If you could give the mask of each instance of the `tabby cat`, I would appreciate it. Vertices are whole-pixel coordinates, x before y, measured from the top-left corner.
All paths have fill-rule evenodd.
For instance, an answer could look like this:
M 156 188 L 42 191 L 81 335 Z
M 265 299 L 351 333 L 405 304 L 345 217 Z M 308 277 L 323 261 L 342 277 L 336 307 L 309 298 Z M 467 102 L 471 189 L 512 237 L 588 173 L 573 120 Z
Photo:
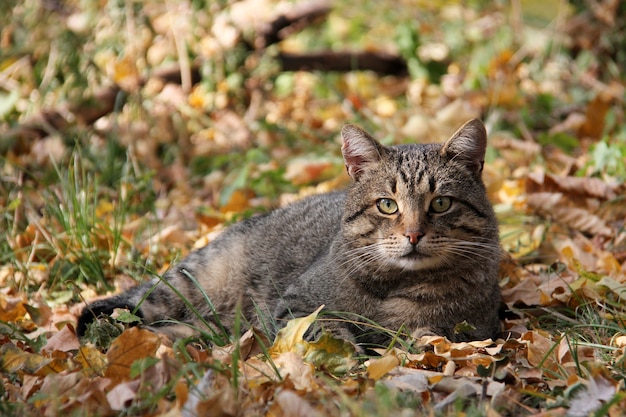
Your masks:
M 173 338 L 195 335 L 215 324 L 215 312 L 226 329 L 233 330 L 236 311 L 240 311 L 249 324 L 274 331 L 292 317 L 308 315 L 323 304 L 327 312 L 344 312 L 357 321 L 327 320 L 318 325 L 342 337 L 366 344 L 388 343 L 388 333 L 374 331 L 361 323 L 371 322 L 393 331 L 405 329 L 409 335 L 437 334 L 456 341 L 495 338 L 499 330 L 498 310 L 500 297 L 497 275 L 500 253 L 497 222 L 481 178 L 487 139 L 484 124 L 472 119 L 443 144 L 415 144 L 386 147 L 355 125 L 346 125 L 342 130 L 342 151 L 347 171 L 353 181 L 347 190 L 313 196 L 267 214 L 247 219 L 232 226 L 207 246 L 191 254 L 164 275 L 115 296 L 92 303 L 84 309 L 78 323 L 78 334 L 84 334 L 87 324 L 100 314 L 110 314 L 117 308 L 135 309 L 144 322 Z M 179 296 L 178 291 L 203 317 L 198 317 Z

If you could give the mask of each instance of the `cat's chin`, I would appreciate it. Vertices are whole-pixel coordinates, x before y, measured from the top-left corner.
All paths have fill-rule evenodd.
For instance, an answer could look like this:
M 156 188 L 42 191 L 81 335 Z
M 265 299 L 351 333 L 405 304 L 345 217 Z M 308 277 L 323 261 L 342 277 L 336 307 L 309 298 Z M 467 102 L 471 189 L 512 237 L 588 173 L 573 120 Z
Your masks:
M 437 269 L 442 266 L 442 260 L 436 257 L 424 255 L 413 252 L 409 254 L 396 259 L 396 264 L 400 269 L 405 270 L 418 271 L 422 270 Z

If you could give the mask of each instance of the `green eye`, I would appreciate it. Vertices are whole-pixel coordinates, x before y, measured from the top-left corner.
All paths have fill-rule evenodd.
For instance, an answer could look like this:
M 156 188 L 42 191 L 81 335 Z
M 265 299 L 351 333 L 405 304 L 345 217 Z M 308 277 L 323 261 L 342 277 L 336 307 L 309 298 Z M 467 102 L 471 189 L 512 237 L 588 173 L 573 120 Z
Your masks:
M 395 214 L 398 210 L 398 206 L 396 202 L 394 200 L 386 198 L 381 198 L 376 202 L 377 207 L 381 213 L 389 215 Z
M 450 197 L 440 196 L 442 197 L 437 197 L 431 201 L 430 208 L 433 212 L 438 213 L 442 213 L 446 211 L 450 208 L 451 204 L 451 199 Z

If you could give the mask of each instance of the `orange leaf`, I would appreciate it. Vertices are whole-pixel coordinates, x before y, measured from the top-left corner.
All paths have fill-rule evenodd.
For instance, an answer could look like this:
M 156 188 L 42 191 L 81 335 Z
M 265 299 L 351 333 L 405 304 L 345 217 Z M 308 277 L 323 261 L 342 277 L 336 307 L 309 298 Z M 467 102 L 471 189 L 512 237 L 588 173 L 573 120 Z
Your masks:
M 598 94 L 587 106 L 585 117 L 585 121 L 577 132 L 579 137 L 584 138 L 586 137 L 594 139 L 599 139 L 604 131 L 605 119 L 607 113 L 610 107 L 611 97 L 604 94 Z
M 19 320 L 23 319 L 27 312 L 27 310 L 25 309 L 22 297 L 11 297 L 0 293 L 0 321 L 11 322 L 15 322 Z
M 220 208 L 220 213 L 238 212 L 242 212 L 250 207 L 249 200 L 254 196 L 253 193 L 240 190 L 235 190 L 232 194 L 228 202 L 224 206 Z
M 372 359 L 367 369 L 368 374 L 369 378 L 374 380 L 378 380 L 400 364 L 399 359 L 394 355 L 387 355 L 380 358 Z

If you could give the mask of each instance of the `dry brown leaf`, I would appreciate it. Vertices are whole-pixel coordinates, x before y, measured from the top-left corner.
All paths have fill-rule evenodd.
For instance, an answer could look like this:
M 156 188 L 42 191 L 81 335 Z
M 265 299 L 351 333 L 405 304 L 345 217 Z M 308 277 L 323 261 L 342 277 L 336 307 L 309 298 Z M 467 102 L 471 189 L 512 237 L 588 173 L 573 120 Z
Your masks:
M 242 335 L 239 341 L 240 357 L 244 360 L 257 355 L 264 351 L 266 347 L 270 345 L 270 341 L 266 335 L 260 331 L 254 328 L 251 328 Z
M 527 357 L 529 364 L 536 367 L 541 364 L 543 368 L 551 369 L 555 363 L 552 350 L 554 343 L 548 335 L 541 331 L 535 330 L 523 335 L 521 339 L 527 341 L 528 343 Z
M 110 381 L 103 378 L 88 379 L 83 377 L 80 373 L 71 373 L 67 374 L 53 374 L 46 376 L 39 391 L 43 394 L 47 394 L 46 399 L 39 399 L 35 401 L 35 405 L 42 408 L 48 407 L 51 412 L 55 407 L 59 408 L 55 411 L 60 411 L 71 414 L 76 413 L 82 414 L 88 409 L 90 414 L 99 415 L 108 415 L 112 412 L 107 403 L 104 392 Z
M 315 390 L 318 386 L 313 373 L 314 369 L 312 365 L 303 361 L 302 356 L 294 352 L 284 352 L 274 359 L 274 363 L 279 370 L 282 378 L 284 379 L 288 377 L 293 384 L 295 389 L 304 392 Z
M 595 359 L 595 350 L 588 346 L 582 346 L 577 344 L 573 341 L 566 337 L 562 337 L 557 348 L 556 353 L 557 360 L 566 370 L 568 367 L 574 376 L 576 373 L 578 364 L 596 360 Z
M 319 181 L 321 178 L 328 177 L 328 174 L 334 170 L 335 164 L 328 160 L 323 160 L 307 158 L 296 158 L 289 162 L 284 177 L 286 179 L 296 185 L 301 185 L 308 184 Z
M 552 213 L 553 218 L 563 224 L 567 225 L 576 230 L 593 235 L 606 236 L 612 236 L 613 232 L 603 219 L 589 212 L 588 210 L 580 208 L 565 208 L 557 208 L 553 209 Z
M 604 130 L 606 115 L 610 108 L 612 99 L 610 96 L 600 93 L 588 104 L 585 114 L 585 120 L 581 127 L 579 128 L 577 133 L 580 138 L 590 138 L 596 140 L 600 138 Z
M 66 325 L 59 331 L 55 333 L 48 339 L 46 344 L 41 351 L 51 352 L 56 350 L 57 351 L 66 352 L 74 350 L 78 350 L 80 347 L 80 343 L 76 334 L 74 330 L 68 325 Z
M 114 386 L 106 395 L 108 403 L 112 410 L 120 411 L 128 407 L 129 403 L 136 398 L 140 384 L 140 380 L 132 380 L 134 381 L 121 382 Z
M 608 236 L 612 236 L 612 229 L 599 217 L 589 212 L 587 209 L 568 206 L 562 193 L 540 192 L 529 194 L 527 198 L 527 206 L 542 215 L 547 216 L 560 223 L 582 232 L 595 235 Z
M 576 391 L 569 405 L 570 407 L 567 415 L 573 417 L 581 417 L 591 415 L 612 399 L 617 394 L 620 384 L 612 378 L 604 367 L 599 364 L 593 364 L 591 367 L 591 377 L 586 381 L 582 382 L 583 388 Z
M 506 288 L 501 291 L 503 300 L 509 308 L 513 308 L 518 302 L 527 305 L 527 306 L 540 305 L 540 297 L 537 283 L 529 276 L 518 284 L 511 288 Z
M 275 400 L 282 410 L 284 417 L 320 417 L 324 415 L 319 411 L 312 407 L 311 404 L 299 395 L 292 391 L 286 390 L 282 390 L 276 395 Z
M 561 192 L 567 195 L 570 194 L 578 196 L 597 198 L 604 200 L 615 198 L 616 187 L 603 181 L 600 178 L 586 177 L 560 176 L 543 172 L 542 170 L 528 174 L 527 191 L 529 194 L 540 192 Z
M 130 366 L 137 360 L 154 356 L 161 342 L 159 337 L 154 333 L 148 330 L 133 327 L 126 330 L 117 338 L 113 342 L 107 353 L 107 360 L 109 364 L 105 372 L 106 377 L 116 381 L 128 380 L 130 376 Z
M 395 371 L 391 374 L 389 379 L 385 379 L 383 382 L 386 386 L 405 391 L 426 392 L 429 388 L 428 371 L 418 370 L 420 369 L 401 368 L 397 368 L 397 372 Z

